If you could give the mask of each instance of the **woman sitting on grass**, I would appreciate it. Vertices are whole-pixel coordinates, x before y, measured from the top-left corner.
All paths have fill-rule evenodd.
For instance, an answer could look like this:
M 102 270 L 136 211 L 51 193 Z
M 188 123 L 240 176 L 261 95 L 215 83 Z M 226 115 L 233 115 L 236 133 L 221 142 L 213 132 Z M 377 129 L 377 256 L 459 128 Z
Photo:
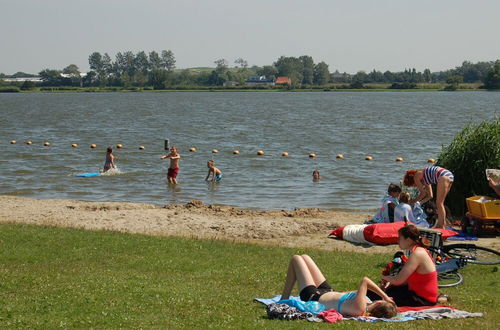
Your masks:
M 391 297 L 397 306 L 431 306 L 436 304 L 438 296 L 438 283 L 435 262 L 426 248 L 427 244 L 420 238 L 420 233 L 416 226 L 410 224 L 402 228 L 398 231 L 399 237 L 399 245 L 401 249 L 408 250 L 410 254 L 407 261 L 401 270 L 397 275 L 382 276 L 382 287 L 385 291 L 385 295 L 374 294 L 370 292 L 368 295 L 371 299 L 379 299 L 387 296 Z
M 389 297 L 372 281 L 368 278 L 364 277 L 361 282 L 357 291 L 347 292 L 340 292 L 334 291 L 321 272 L 313 260 L 307 255 L 294 255 L 290 261 L 287 275 L 281 299 L 288 299 L 296 282 L 298 282 L 301 300 L 306 301 L 317 301 L 324 305 L 328 309 L 333 309 L 345 316 L 358 316 L 369 315 L 377 317 L 391 318 L 397 314 L 396 306 L 390 297 Z M 381 300 L 372 302 L 366 295 L 368 290 L 372 291 L 384 300 Z

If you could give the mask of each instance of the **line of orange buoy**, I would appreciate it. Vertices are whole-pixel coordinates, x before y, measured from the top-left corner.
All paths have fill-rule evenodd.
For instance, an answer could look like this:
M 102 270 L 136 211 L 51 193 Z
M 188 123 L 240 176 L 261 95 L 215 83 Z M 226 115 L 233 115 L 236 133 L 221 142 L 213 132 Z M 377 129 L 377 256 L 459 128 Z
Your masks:
M 365 160 L 370 161 L 374 160 L 374 157 L 370 155 L 365 156 Z M 256 154 L 260 156 L 265 155 L 265 152 L 262 150 L 257 150 Z M 342 154 L 336 154 L 336 159 L 345 159 L 345 156 Z M 307 155 L 310 158 L 317 158 L 317 153 L 311 153 Z M 397 162 L 404 162 L 404 157 L 398 157 L 394 159 Z M 428 158 L 427 161 L 429 163 L 434 163 L 437 161 L 433 158 Z M 194 147 L 190 147 L 188 152 L 195 152 L 198 150 Z M 282 152 L 281 155 L 283 157 L 288 157 L 290 153 L 286 152 Z M 232 153 L 235 155 L 239 155 L 241 151 L 237 150 L 233 150 Z M 33 145 L 33 141 L 29 140 L 24 142 L 27 145 Z M 123 148 L 123 144 L 117 144 L 115 148 L 121 149 Z M 94 149 L 97 148 L 97 144 L 90 144 L 90 148 Z M 45 146 L 49 146 L 52 144 L 46 140 L 43 144 Z M 214 153 L 219 153 L 219 149 L 212 149 L 211 152 Z M 74 143 L 70 146 L 77 149 L 78 143 Z M 17 144 L 17 140 L 11 140 L 9 144 Z M 137 148 L 140 150 L 145 150 L 145 147 L 142 145 Z

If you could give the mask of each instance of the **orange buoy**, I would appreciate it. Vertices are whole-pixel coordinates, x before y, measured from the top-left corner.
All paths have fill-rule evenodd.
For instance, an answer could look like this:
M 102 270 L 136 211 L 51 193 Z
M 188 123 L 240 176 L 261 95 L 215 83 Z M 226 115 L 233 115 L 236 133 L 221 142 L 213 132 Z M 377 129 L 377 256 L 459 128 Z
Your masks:
M 234 149 L 233 154 L 238 155 L 240 154 L 240 151 L 239 150 L 235 150 Z
M 139 150 L 143 150 L 146 148 L 143 146 L 139 146 Z
M 98 146 L 96 144 L 92 144 L 91 143 L 90 148 L 95 148 Z
M 398 157 L 394 160 L 397 162 L 402 162 L 405 160 L 401 157 Z
M 257 155 L 264 155 L 264 151 L 262 150 L 258 150 L 257 153 Z
M 220 151 L 218 149 L 214 149 L 213 148 L 212 153 L 217 153 Z
M 16 140 L 12 140 L 11 139 L 10 144 L 15 144 L 18 142 Z
M 190 150 L 188 151 L 192 152 L 196 152 L 196 148 L 194 147 L 192 147 L 188 149 Z
M 31 141 L 26 141 L 25 143 L 28 145 L 32 145 L 33 142 Z
M 281 156 L 286 157 L 290 156 L 289 155 L 289 153 L 287 152 L 283 152 L 281 155 Z
M 71 147 L 75 148 L 78 147 L 78 144 L 74 143 L 70 145 L 72 146 Z
M 366 160 L 370 161 L 374 159 L 373 158 L 372 156 L 366 156 L 365 159 Z
M 338 154 L 337 153 L 336 158 L 340 159 L 344 159 L 344 155 L 342 154 Z
M 122 144 L 118 144 L 115 146 L 119 149 L 123 148 L 123 145 Z
M 426 161 L 429 163 L 434 163 L 437 161 L 433 158 L 430 158 Z
M 317 155 L 315 153 L 311 153 L 310 155 L 309 153 L 309 158 L 315 158 Z
M 46 141 L 45 143 L 44 141 L 44 146 L 50 146 L 50 143 Z

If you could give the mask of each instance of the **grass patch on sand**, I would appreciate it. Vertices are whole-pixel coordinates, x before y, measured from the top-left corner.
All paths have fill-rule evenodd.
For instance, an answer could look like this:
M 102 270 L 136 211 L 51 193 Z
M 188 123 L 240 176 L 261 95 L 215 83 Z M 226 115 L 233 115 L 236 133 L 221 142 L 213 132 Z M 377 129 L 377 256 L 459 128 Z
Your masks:
M 207 328 L 326 328 L 332 325 L 298 321 L 267 320 L 264 306 L 252 301 L 254 297 L 269 297 L 281 291 L 288 260 L 292 254 L 308 253 L 315 259 L 331 283 L 339 290 L 354 289 L 363 275 L 378 279 L 382 265 L 389 260 L 391 256 L 268 247 L 218 241 L 155 237 L 107 232 L 102 232 L 8 224 L 0 224 L 0 327 L 21 328 Z M 423 321 L 389 324 L 371 324 L 369 328 L 494 328 L 500 321 L 497 299 L 499 284 L 498 267 L 470 265 L 463 271 L 466 281 L 460 287 L 443 290 L 454 298 L 453 305 L 459 309 L 486 313 L 483 318 L 457 320 Z M 344 328 L 369 325 L 347 321 L 335 325 Z

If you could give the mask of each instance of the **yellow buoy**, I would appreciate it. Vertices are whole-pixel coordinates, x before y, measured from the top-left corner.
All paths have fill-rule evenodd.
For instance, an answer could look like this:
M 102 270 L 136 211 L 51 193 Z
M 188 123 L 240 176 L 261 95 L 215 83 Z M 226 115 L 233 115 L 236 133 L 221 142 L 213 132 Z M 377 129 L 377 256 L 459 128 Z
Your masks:
M 92 144 L 91 143 L 90 148 L 95 148 L 98 146 L 96 144 Z
M 44 141 L 44 146 L 50 146 L 50 143 L 46 141 L 45 143 Z
M 336 158 L 340 159 L 344 159 L 344 155 L 342 154 L 338 154 L 337 153 Z
M 192 152 L 196 152 L 196 148 L 194 147 L 192 147 L 188 149 L 190 150 L 188 151 Z
M 220 151 L 218 149 L 214 149 L 213 148 L 212 153 L 217 153 Z
M 435 163 L 435 159 L 431 158 L 430 158 L 426 161 L 429 163 Z
M 233 154 L 238 155 L 240 154 L 240 151 L 239 150 L 235 150 L 234 149 Z
M 405 160 L 401 157 L 398 157 L 394 160 L 397 162 L 401 162 Z
M 365 159 L 366 160 L 370 161 L 374 159 L 373 158 L 372 156 L 366 156 Z
M 311 153 L 310 155 L 309 153 L 309 158 L 315 158 L 316 156 L 316 154 L 315 153 Z
M 146 148 L 143 146 L 139 146 L 139 150 L 143 150 Z
M 26 141 L 25 143 L 28 145 L 32 145 L 33 142 L 31 141 Z
M 115 146 L 119 149 L 120 149 L 124 146 L 122 144 L 118 144 Z
M 18 142 L 16 140 L 12 140 L 11 139 L 10 144 L 15 144 Z
M 281 155 L 281 156 L 286 157 L 290 156 L 289 155 L 289 153 L 287 152 L 283 152 Z
M 78 147 L 78 144 L 74 143 L 70 145 L 72 146 L 71 147 L 75 148 Z
M 257 153 L 257 155 L 264 155 L 264 151 L 262 150 L 258 150 Z

